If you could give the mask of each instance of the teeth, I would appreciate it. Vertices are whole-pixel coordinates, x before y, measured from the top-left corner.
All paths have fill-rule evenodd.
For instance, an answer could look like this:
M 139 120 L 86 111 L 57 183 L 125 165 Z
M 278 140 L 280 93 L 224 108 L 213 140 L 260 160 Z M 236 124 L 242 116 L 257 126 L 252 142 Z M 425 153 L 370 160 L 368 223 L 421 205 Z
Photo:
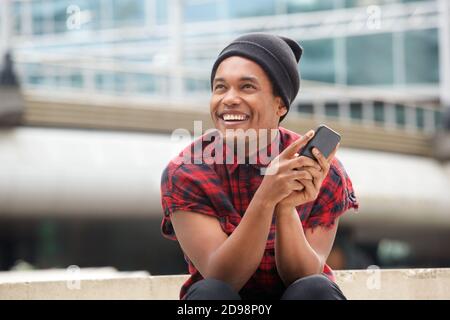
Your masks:
M 246 116 L 245 115 L 229 114 L 224 114 L 223 117 L 224 120 L 227 121 L 239 121 L 246 120 Z

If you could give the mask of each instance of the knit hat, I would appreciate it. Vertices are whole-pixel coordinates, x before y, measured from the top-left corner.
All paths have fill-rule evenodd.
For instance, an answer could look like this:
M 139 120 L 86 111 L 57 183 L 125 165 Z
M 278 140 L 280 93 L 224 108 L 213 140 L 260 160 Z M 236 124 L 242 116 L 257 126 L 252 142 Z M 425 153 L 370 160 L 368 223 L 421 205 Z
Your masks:
M 303 50 L 301 46 L 295 41 L 285 37 L 264 33 L 250 33 L 239 37 L 221 51 L 212 68 L 211 77 L 211 90 L 213 85 L 213 81 L 218 67 L 222 61 L 231 56 L 240 56 L 251 60 L 259 64 L 269 77 L 283 101 L 288 111 L 300 88 L 300 76 L 297 67 L 297 65 L 300 60 Z M 282 121 L 287 113 L 279 119 Z

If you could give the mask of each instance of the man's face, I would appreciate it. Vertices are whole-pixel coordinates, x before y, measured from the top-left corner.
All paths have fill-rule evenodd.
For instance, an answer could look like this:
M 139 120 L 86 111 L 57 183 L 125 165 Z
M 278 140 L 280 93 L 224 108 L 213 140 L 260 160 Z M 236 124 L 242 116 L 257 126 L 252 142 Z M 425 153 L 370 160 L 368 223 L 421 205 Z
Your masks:
M 255 129 L 258 135 L 259 129 L 277 129 L 280 117 L 285 114 L 287 110 L 283 103 L 281 98 L 274 96 L 270 79 L 258 64 L 248 59 L 237 56 L 233 56 L 222 61 L 218 68 L 213 81 L 213 90 L 210 102 L 210 110 L 212 119 L 216 128 L 226 136 L 226 129 L 241 129 L 245 131 L 249 129 Z

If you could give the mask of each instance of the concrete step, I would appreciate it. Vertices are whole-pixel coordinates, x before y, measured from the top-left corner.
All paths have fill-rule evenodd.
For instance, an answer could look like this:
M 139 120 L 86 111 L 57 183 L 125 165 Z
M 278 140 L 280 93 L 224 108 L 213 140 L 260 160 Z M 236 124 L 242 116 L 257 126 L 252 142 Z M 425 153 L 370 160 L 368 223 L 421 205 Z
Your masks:
M 0 300 L 21 299 L 69 299 L 149 299 L 153 300 L 178 299 L 180 288 L 189 275 L 157 276 L 145 276 L 138 274 L 124 276 L 116 275 L 110 278 L 104 277 L 94 279 L 86 277 L 79 281 L 75 278 L 68 276 L 66 280 L 40 281 L 31 281 L 29 276 L 25 281 L 18 281 L 17 277 L 9 281 L 7 276 L 0 278 Z M 450 300 L 450 268 L 441 268 L 439 269 L 376 269 L 335 271 L 338 284 L 348 299 L 360 299 L 364 300 L 381 299 L 440 299 Z

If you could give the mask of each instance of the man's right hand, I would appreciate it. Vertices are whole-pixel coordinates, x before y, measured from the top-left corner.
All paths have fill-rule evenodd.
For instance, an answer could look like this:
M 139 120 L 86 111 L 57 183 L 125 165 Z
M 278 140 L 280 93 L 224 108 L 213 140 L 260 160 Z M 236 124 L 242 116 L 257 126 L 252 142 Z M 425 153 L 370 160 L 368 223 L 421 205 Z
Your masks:
M 307 134 L 298 139 L 291 144 L 271 162 L 267 169 L 263 180 L 255 195 L 258 195 L 265 202 L 274 206 L 293 192 L 291 191 L 300 191 L 304 189 L 304 185 L 298 180 L 312 180 L 313 178 L 311 174 L 305 170 L 298 170 L 308 166 L 315 167 L 320 170 L 319 164 L 315 161 L 307 157 L 298 157 L 297 154 L 300 149 L 305 146 L 314 135 L 314 131 L 310 130 Z

